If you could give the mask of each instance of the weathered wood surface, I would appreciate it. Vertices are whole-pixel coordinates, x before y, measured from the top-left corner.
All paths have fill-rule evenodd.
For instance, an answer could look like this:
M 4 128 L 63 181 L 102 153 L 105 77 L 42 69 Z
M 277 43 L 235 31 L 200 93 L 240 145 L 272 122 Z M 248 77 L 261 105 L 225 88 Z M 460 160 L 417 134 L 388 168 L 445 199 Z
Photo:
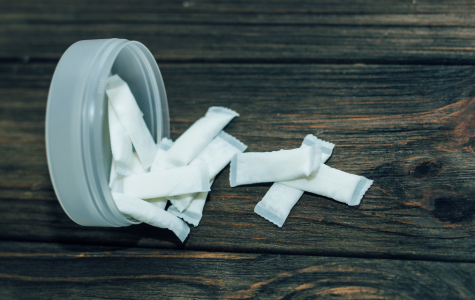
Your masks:
M 162 299 L 169 298 L 192 299 L 301 299 L 311 298 L 328 299 L 470 299 L 475 297 L 475 286 L 473 282 L 475 267 L 474 263 L 457 263 L 369 259 L 282 255 L 202 252 L 198 251 L 166 250 L 34 243 L 0 242 L 0 299 L 31 299 L 32 294 L 26 291 L 34 291 L 35 299 L 70 299 L 83 298 L 106 299 Z
M 400 299 L 474 299 L 475 206 L 473 177 L 475 130 L 475 55 L 475 1 L 292 1 L 69 1 L 0 1 L 0 298 L 132 298 L 285 298 L 325 298 Z M 292 211 L 283 228 L 279 228 L 253 213 L 254 206 L 265 194 L 270 184 L 229 188 L 227 167 L 217 178 L 205 208 L 203 220 L 182 245 L 171 232 L 142 224 L 125 228 L 83 228 L 69 220 L 56 199 L 48 174 L 44 143 L 44 121 L 48 89 L 56 63 L 67 47 L 81 39 L 122 37 L 143 42 L 159 62 L 169 97 L 172 137 L 176 138 L 212 105 L 230 106 L 241 114 L 225 130 L 249 145 L 248 151 L 266 151 L 298 147 L 305 134 L 312 133 L 337 145 L 328 165 L 376 180 L 359 207 L 350 207 L 316 195 L 305 194 Z
M 269 65 L 241 64 L 160 64 L 167 89 L 171 114 L 172 138 L 176 138 L 212 105 L 225 105 L 242 114 L 225 130 L 249 145 L 249 151 L 265 151 L 298 147 L 305 134 L 312 133 L 336 144 L 334 155 L 328 162 L 330 166 L 374 179 L 375 183 L 358 207 L 350 207 L 316 195 L 305 194 L 292 211 L 284 227 L 280 229 L 253 213 L 254 206 L 265 194 L 270 185 L 264 184 L 229 188 L 228 167 L 218 177 L 214 185 L 200 226 L 192 229 L 190 236 L 183 246 L 169 232 L 144 225 L 121 228 L 90 228 L 78 226 L 68 219 L 57 202 L 49 179 L 44 148 L 44 116 L 47 90 L 55 64 L 2 64 L 0 68 L 0 121 L 1 142 L 0 147 L 0 207 L 1 238 L 26 240 L 154 247 L 168 247 L 201 250 L 286 253 L 295 254 L 372 257 L 395 257 L 463 261 L 475 261 L 474 248 L 475 210 L 473 177 L 474 161 L 474 66 L 298 65 L 285 64 Z
M 475 64 L 473 53 L 475 49 L 474 28 L 475 7 L 472 2 L 446 1 L 320 1 L 270 2 L 266 1 L 230 2 L 196 1 L 54 1 L 0 1 L 0 60 L 57 60 L 67 47 L 78 40 L 116 37 L 138 40 L 147 45 L 159 61 L 215 61 L 230 62 L 237 61 L 252 62 L 279 61 L 302 62 L 337 62 L 441 64 Z

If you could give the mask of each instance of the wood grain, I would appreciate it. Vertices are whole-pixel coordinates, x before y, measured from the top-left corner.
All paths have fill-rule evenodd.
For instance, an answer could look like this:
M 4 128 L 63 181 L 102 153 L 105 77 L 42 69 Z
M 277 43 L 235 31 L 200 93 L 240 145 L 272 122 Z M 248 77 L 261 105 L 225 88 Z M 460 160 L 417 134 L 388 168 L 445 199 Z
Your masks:
M 0 299 L 56 299 L 60 298 L 139 299 L 305 299 L 475 299 L 475 186 L 473 182 L 475 134 L 475 60 L 472 54 L 475 47 L 475 1 L 422 0 L 222 1 L 196 0 L 176 1 L 128 0 L 80 1 L 34 0 L 0 1 Z M 228 106 L 242 114 L 225 129 L 249 146 L 248 151 L 267 151 L 297 147 L 308 132 L 337 145 L 328 165 L 376 180 L 359 207 L 351 207 L 307 192 L 292 210 L 283 228 L 279 228 L 253 213 L 254 206 L 265 195 L 270 183 L 229 188 L 229 167 L 219 174 L 211 191 L 200 226 L 192 229 L 184 245 L 169 231 L 145 225 L 116 228 L 80 227 L 69 219 L 58 204 L 49 176 L 44 143 L 44 122 L 48 90 L 54 69 L 63 52 L 77 40 L 115 37 L 141 41 L 151 50 L 160 65 L 169 98 L 171 137 L 175 139 L 212 105 Z
M 182 62 L 194 61 L 209 62 L 256 62 L 345 63 L 362 62 L 366 63 L 457 64 L 474 64 L 473 51 L 475 47 L 473 19 L 475 12 L 473 2 L 436 1 L 317 1 L 282 2 L 278 1 L 221 2 L 201 1 L 143 1 L 139 4 L 134 1 L 52 1 L 0 1 L 0 60 L 6 61 L 33 60 L 45 60 L 56 61 L 71 44 L 79 40 L 117 37 L 140 41 L 150 48 L 158 60 Z
M 229 188 L 227 168 L 218 176 L 206 205 L 202 223 L 192 231 L 184 246 L 168 231 L 142 225 L 125 228 L 94 228 L 78 226 L 68 219 L 57 202 L 49 178 L 45 157 L 43 130 L 47 90 L 55 65 L 46 63 L 4 64 L 0 66 L 0 209 L 1 239 L 56 242 L 242 252 L 265 252 L 295 254 L 463 261 L 474 261 L 475 202 L 473 181 L 474 157 L 474 66 L 458 66 L 279 64 L 160 64 L 168 94 L 171 117 L 172 138 L 176 138 L 212 105 L 228 106 L 242 114 L 225 129 L 250 146 L 247 151 L 265 151 L 298 147 L 305 134 L 312 133 L 337 145 L 328 165 L 353 173 L 376 180 L 359 207 L 350 207 L 316 195 L 305 194 L 293 210 L 283 228 L 278 228 L 253 213 L 254 206 L 263 197 L 270 185 L 264 184 Z
M 26 299 L 30 296 L 29 291 L 35 291 L 35 298 L 62 299 L 66 298 L 123 299 L 161 299 L 165 298 L 194 299 L 298 299 L 306 298 L 333 299 L 469 299 L 475 297 L 475 288 L 472 280 L 475 273 L 474 263 L 452 263 L 417 261 L 298 256 L 288 255 L 224 253 L 173 250 L 154 250 L 138 248 L 120 248 L 97 246 L 34 243 L 0 242 L 0 299 Z

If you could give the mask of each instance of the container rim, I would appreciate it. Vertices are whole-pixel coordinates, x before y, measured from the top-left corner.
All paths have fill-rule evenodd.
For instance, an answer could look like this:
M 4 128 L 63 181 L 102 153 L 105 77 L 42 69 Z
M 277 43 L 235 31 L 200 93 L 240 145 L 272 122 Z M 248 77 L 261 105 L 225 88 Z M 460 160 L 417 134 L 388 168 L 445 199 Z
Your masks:
M 48 166 L 52 183 L 58 199 L 65 213 L 77 224 L 87 226 L 119 227 L 139 223 L 128 218 L 119 212 L 110 192 L 108 179 L 109 175 L 104 168 L 103 139 L 102 132 L 97 132 L 98 124 L 103 122 L 104 112 L 103 106 L 107 79 L 120 52 L 126 48 L 135 54 L 137 67 L 143 70 L 145 85 L 150 95 L 152 123 L 150 128 L 153 136 L 158 142 L 163 137 L 169 137 L 169 122 L 167 98 L 162 76 L 155 60 L 149 50 L 140 42 L 121 39 L 109 39 L 105 40 L 87 40 L 76 42 L 65 51 L 57 66 L 52 79 L 48 96 L 45 127 L 46 127 L 45 137 Z

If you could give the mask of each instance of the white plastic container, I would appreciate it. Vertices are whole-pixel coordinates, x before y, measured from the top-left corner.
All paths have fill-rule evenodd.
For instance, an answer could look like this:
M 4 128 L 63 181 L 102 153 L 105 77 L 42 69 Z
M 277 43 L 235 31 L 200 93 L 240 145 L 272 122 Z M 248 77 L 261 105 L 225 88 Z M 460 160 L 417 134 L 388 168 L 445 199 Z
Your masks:
M 64 53 L 57 66 L 52 80 L 48 98 L 46 117 L 46 147 L 49 171 L 55 192 L 66 214 L 75 222 L 84 226 L 96 226 L 115 227 L 126 226 L 138 223 L 121 215 L 115 204 L 108 186 L 112 158 L 107 116 L 107 102 L 105 96 L 106 81 L 110 74 L 117 74 L 127 82 L 136 99 L 138 104 L 144 115 L 144 119 L 155 140 L 159 140 L 163 137 L 169 137 L 169 120 L 167 100 L 163 80 L 155 60 L 149 50 L 141 43 L 123 39 L 82 40 L 74 44 Z

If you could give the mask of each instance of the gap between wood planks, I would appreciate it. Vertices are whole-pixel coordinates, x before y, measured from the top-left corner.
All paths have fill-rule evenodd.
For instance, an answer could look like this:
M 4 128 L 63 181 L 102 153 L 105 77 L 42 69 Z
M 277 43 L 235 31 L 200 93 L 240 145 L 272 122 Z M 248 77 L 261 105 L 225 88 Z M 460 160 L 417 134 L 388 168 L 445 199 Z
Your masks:
M 449 59 L 445 60 L 423 59 L 382 60 L 380 59 L 323 59 L 301 58 L 283 58 L 279 59 L 251 58 L 194 58 L 186 59 L 175 58 L 173 59 L 156 59 L 157 64 L 205 64 L 243 64 L 266 65 L 268 64 L 283 65 L 287 64 L 292 65 L 324 64 L 329 65 L 355 65 L 359 64 L 364 65 L 407 65 L 448 66 L 460 66 L 475 65 L 475 61 L 468 59 Z M 0 64 L 57 64 L 59 59 L 52 58 L 30 57 L 20 57 L 0 58 Z
M 337 253 L 329 251 L 317 254 L 311 253 L 301 253 L 297 252 L 276 250 L 260 251 L 255 251 L 248 249 L 243 249 L 230 251 L 213 249 L 213 247 L 193 247 L 193 244 L 188 248 L 176 248 L 154 247 L 146 245 L 135 246 L 125 245 L 121 245 L 99 242 L 93 242 L 89 241 L 82 243 L 78 243 L 63 240 L 59 241 L 55 241 L 24 239 L 7 239 L 1 238 L 0 242 L 13 243 L 46 244 L 50 245 L 61 244 L 74 246 L 95 247 L 93 246 L 120 249 L 124 248 L 137 250 L 152 249 L 158 251 L 168 251 L 195 252 L 214 253 L 224 255 L 253 255 L 276 255 L 306 257 L 348 258 L 378 260 L 385 260 L 394 261 L 392 260 L 409 261 L 436 262 L 451 263 L 475 263 L 475 259 L 456 259 L 448 257 L 425 255 L 385 255 L 363 254 L 355 252 L 350 253 L 346 252 Z M 0 250 L 0 258 L 5 257 Z

